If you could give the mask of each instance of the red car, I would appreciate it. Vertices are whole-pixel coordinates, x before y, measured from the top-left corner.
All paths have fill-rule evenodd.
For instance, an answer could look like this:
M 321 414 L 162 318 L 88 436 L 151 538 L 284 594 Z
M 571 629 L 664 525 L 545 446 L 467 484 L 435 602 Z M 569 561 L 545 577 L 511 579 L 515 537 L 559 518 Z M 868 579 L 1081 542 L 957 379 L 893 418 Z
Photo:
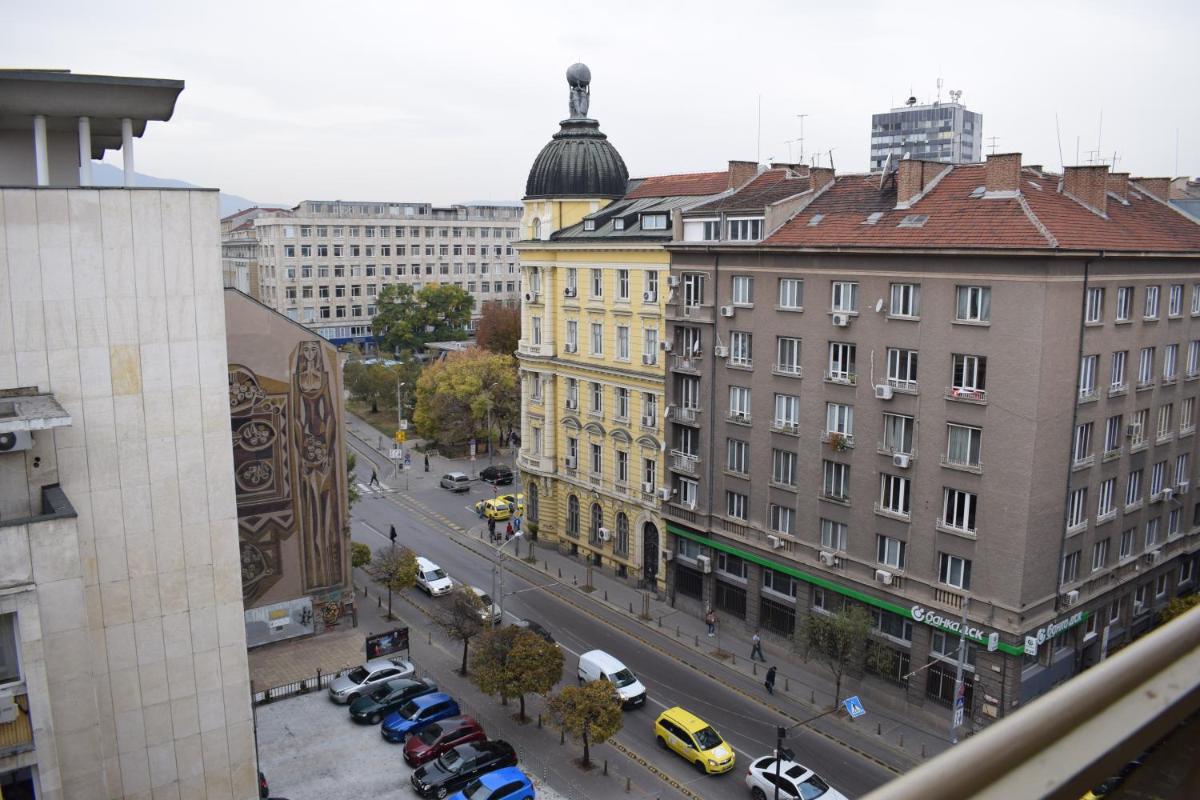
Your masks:
M 485 741 L 487 737 L 483 729 L 471 716 L 455 716 L 430 724 L 406 739 L 403 752 L 405 761 L 411 766 L 415 767 L 438 758 L 445 752 L 463 744 Z

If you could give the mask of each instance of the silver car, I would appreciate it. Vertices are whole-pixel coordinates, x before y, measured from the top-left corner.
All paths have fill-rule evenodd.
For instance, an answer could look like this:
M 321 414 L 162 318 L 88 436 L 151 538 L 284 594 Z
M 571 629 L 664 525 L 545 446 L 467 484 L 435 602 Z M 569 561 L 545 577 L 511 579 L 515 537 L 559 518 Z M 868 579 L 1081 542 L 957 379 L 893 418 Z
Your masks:
M 471 479 L 464 473 L 457 471 L 444 474 L 441 478 L 440 483 L 441 487 L 456 493 L 469 492 Z
M 389 681 L 400 678 L 409 678 L 415 676 L 415 669 L 412 663 L 403 660 L 373 659 L 333 680 L 328 687 L 330 699 L 341 704 L 347 704 Z

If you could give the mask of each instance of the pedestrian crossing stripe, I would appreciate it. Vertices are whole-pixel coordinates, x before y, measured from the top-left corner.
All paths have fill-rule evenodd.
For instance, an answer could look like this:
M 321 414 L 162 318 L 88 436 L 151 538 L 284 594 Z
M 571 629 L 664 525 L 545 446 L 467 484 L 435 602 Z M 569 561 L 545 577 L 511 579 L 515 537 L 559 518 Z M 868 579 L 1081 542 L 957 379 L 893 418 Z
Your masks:
M 357 486 L 361 493 L 366 494 L 383 494 L 395 491 L 381 482 L 375 487 L 359 482 L 358 481 Z

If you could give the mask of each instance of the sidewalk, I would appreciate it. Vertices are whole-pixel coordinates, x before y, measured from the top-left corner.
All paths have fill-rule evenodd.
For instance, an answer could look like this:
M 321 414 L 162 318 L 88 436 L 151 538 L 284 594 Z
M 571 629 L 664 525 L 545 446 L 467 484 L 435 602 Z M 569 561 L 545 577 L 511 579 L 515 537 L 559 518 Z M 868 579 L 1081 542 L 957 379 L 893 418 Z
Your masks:
M 581 603 L 594 602 L 641 624 L 648 644 L 663 644 L 662 636 L 687 646 L 697 656 L 688 663 L 743 692 L 742 685 L 761 685 L 763 668 L 748 659 L 753 632 L 739 620 L 719 615 L 719 637 L 708 638 L 703 620 L 651 595 L 649 620 L 641 618 L 644 593 L 607 570 L 592 568 L 592 593 L 584 590 L 588 566 L 583 561 L 558 552 L 557 548 L 537 543 L 535 563 L 523 562 L 527 567 L 557 579 L 561 573 L 563 584 L 577 587 Z M 909 705 L 896 691 L 873 685 L 872 681 L 843 681 L 842 697 L 857 693 L 869 714 L 857 723 L 830 716 L 812 723 L 812 727 L 886 766 L 901 772 L 951 747 L 948 737 L 951 710 L 932 705 L 921 707 Z M 767 662 L 778 667 L 775 695 L 770 700 L 780 711 L 802 720 L 829 708 L 833 704 L 834 682 L 828 669 L 818 663 L 805 663 L 801 655 L 790 652 L 786 643 L 764 634 L 763 647 Z M 463 534 L 477 539 L 483 531 L 471 531 L 406 494 L 401 499 Z M 470 472 L 470 461 L 431 457 L 430 470 L 435 474 L 455 469 Z M 379 435 L 359 420 L 347 414 L 350 427 L 369 443 Z M 760 690 L 761 699 L 766 699 L 765 690 Z

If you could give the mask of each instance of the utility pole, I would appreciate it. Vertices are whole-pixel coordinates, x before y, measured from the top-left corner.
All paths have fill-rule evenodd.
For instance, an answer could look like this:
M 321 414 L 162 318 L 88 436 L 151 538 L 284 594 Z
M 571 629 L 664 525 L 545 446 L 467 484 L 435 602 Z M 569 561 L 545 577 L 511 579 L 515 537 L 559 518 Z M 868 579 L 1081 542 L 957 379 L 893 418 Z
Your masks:
M 800 135 L 798 140 L 800 144 L 799 164 L 804 162 L 804 119 L 809 115 L 805 113 L 795 115 L 800 119 Z
M 391 568 L 392 572 L 387 576 L 388 584 L 388 616 L 389 622 L 392 618 L 392 585 L 394 578 L 395 562 L 394 558 L 395 554 L 395 545 L 397 537 L 395 526 L 391 524 L 389 537 L 391 542 Z
M 964 596 L 960 628 L 960 635 L 956 673 L 952 721 L 950 731 L 950 739 L 953 745 L 958 743 L 957 731 L 963 725 L 965 712 L 965 687 L 963 681 L 968 642 L 966 638 L 967 614 L 969 603 L 969 598 Z
M 498 564 L 498 569 L 494 565 L 493 570 L 493 591 L 492 596 L 499 609 L 499 620 L 502 625 L 503 619 L 503 591 L 504 557 L 503 548 L 511 541 L 518 541 L 522 535 L 520 530 L 514 532 L 512 538 L 505 541 L 496 547 Z M 497 573 L 500 577 L 497 586 Z

